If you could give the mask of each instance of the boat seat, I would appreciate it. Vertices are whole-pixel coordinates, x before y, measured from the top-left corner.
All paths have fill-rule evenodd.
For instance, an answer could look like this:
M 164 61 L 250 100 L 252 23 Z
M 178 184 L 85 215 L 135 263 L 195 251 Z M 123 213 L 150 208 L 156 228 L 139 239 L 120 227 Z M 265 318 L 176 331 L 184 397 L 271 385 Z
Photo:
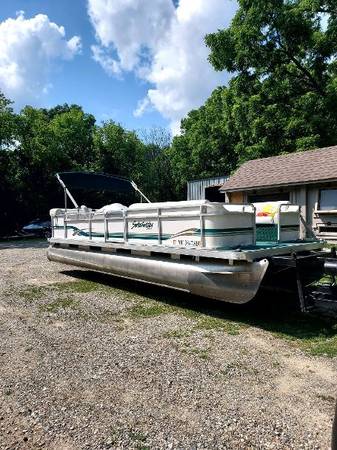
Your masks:
M 257 241 L 263 242 L 266 241 L 279 241 L 295 240 L 299 239 L 299 222 L 300 218 L 299 213 L 299 206 L 291 204 L 289 201 L 272 201 L 270 202 L 262 202 L 254 203 L 256 210 L 256 235 Z M 279 223 L 281 226 L 281 234 L 279 238 L 278 234 L 278 229 Z
M 99 209 L 95 211 L 94 215 L 96 216 L 96 215 L 115 214 L 121 214 L 128 209 L 126 206 L 119 203 L 112 203 L 114 204 L 110 204 L 106 205 Z

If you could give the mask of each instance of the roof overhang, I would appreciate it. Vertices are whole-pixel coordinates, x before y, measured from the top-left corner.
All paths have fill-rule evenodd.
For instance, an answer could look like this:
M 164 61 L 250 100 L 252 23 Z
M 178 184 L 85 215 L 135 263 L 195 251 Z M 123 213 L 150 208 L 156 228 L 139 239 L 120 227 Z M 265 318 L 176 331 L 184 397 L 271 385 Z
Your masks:
M 311 185 L 326 183 L 337 183 L 337 177 L 332 179 L 315 180 L 313 181 L 299 182 L 279 184 L 264 185 L 245 187 L 232 188 L 226 189 L 223 185 L 220 189 L 219 188 L 220 192 L 227 193 L 247 191 L 260 190 L 264 190 L 274 188 L 294 187 L 298 186 Z

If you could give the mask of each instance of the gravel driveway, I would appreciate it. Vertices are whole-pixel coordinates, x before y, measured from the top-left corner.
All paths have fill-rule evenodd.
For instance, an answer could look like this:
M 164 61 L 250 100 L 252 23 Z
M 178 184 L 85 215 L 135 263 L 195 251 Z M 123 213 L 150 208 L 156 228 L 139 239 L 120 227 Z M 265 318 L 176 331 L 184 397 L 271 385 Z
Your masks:
M 313 328 L 305 339 L 316 347 L 306 346 L 290 333 L 286 315 L 280 314 L 272 330 L 267 316 L 260 324 L 258 310 L 232 307 L 172 291 L 48 262 L 45 255 L 46 243 L 32 242 L 0 244 L 0 449 L 105 449 L 112 448 L 135 449 L 328 449 L 337 386 L 336 381 L 337 358 L 310 354 L 306 349 L 315 348 L 316 354 L 324 343 Z

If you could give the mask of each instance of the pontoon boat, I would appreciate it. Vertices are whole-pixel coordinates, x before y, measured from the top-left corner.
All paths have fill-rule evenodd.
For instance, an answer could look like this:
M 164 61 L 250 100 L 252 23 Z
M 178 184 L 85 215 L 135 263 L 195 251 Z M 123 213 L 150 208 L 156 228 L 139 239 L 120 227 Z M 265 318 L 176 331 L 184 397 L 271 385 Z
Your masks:
M 247 204 L 233 204 L 210 202 L 206 200 L 151 203 L 133 182 L 120 177 L 76 172 L 67 172 L 56 175 L 64 191 L 65 207 L 51 210 L 52 232 L 48 254 L 50 260 L 110 273 L 115 275 L 178 289 L 206 297 L 233 303 L 246 303 L 254 297 L 264 281 L 272 279 L 272 283 L 282 280 L 283 285 L 285 272 L 297 285 L 302 311 L 310 307 L 313 280 L 308 284 L 303 277 L 308 263 L 322 273 L 329 262 L 333 279 L 328 297 L 334 292 L 334 278 L 337 271 L 337 263 L 334 254 L 328 256 L 323 252 L 324 242 L 313 239 L 300 239 L 300 226 L 301 220 L 300 207 L 286 202 Z M 132 204 L 128 207 L 117 203 L 110 204 L 96 210 L 77 204 L 69 189 L 92 189 L 108 192 L 136 190 L 145 202 Z M 73 204 L 74 208 L 67 208 L 68 197 Z

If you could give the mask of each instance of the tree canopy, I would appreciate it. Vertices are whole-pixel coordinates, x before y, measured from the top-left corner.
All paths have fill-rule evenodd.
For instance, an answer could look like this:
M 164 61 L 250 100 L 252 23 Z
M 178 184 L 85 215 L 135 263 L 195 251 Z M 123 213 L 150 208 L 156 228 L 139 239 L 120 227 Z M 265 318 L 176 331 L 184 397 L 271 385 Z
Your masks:
M 190 113 L 181 126 L 182 135 L 174 139 L 172 151 L 175 159 L 174 176 L 182 186 L 185 180 L 182 174 L 189 167 L 189 178 L 198 177 L 199 173 L 214 175 L 231 172 L 237 164 L 249 159 L 337 144 L 337 4 L 335 0 L 239 0 L 237 12 L 229 27 L 206 36 L 205 40 L 210 49 L 209 61 L 217 71 L 226 70 L 233 74 L 228 86 L 217 88 L 202 107 Z M 202 155 L 197 157 L 204 171 L 194 161 L 199 148 L 207 156 L 205 165 Z
M 151 136 L 147 136 L 147 143 L 140 139 L 135 132 L 126 130 L 120 125 L 111 121 L 96 125 L 94 115 L 85 113 L 79 105 L 59 105 L 50 109 L 40 109 L 27 106 L 18 114 L 14 113 L 9 100 L 0 94 L 0 196 L 2 200 L 0 211 L 0 235 L 18 229 L 27 221 L 37 218 L 47 218 L 49 208 L 63 205 L 63 195 L 54 174 L 61 171 L 78 170 L 93 171 L 125 176 L 136 181 L 144 192 L 153 200 L 168 199 L 172 194 L 171 189 L 169 159 L 163 155 L 167 148 L 161 145 L 164 135 L 162 129 L 153 129 Z M 82 201 L 103 201 L 103 197 L 88 196 Z M 111 201 L 122 200 L 117 197 L 104 200 Z M 92 207 L 102 206 L 93 202 Z
M 337 3 L 332 0 L 240 0 L 239 9 L 229 28 L 207 36 L 205 41 L 211 50 L 210 61 L 216 70 L 227 70 L 237 74 L 228 87 L 235 92 L 235 103 L 232 108 L 236 111 L 237 127 L 241 132 L 237 150 L 242 159 L 260 156 L 268 156 L 285 151 L 301 150 L 337 142 Z

